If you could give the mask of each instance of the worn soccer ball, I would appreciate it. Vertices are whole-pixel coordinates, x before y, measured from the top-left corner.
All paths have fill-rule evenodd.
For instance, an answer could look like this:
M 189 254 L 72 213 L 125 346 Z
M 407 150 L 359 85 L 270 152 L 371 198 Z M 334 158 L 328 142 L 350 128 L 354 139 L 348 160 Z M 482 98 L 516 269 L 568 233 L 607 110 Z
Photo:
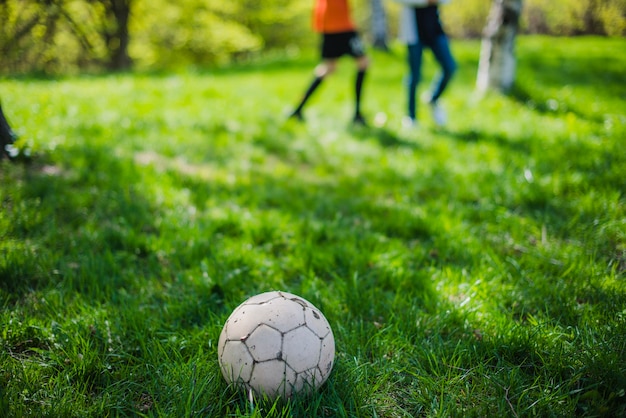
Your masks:
M 258 396 L 266 396 L 271 399 L 279 397 L 290 397 L 297 393 L 308 393 L 320 387 L 327 379 L 333 367 L 335 348 L 334 338 L 330 325 L 322 313 L 313 304 L 298 296 L 285 292 L 273 291 L 251 297 L 236 308 L 227 320 L 220 335 L 218 346 L 218 358 L 222 373 L 227 382 L 247 390 L 251 390 Z

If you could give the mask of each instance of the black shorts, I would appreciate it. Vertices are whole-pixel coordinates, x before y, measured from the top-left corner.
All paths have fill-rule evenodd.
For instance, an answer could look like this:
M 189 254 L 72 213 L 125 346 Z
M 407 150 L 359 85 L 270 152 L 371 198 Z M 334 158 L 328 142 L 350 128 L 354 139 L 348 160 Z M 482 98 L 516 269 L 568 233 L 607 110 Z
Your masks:
M 358 33 L 354 31 L 346 32 L 327 34 L 322 35 L 321 55 L 323 59 L 334 59 L 339 58 L 344 55 L 349 55 L 356 58 L 361 57 L 365 55 L 365 50 L 364 45 Z

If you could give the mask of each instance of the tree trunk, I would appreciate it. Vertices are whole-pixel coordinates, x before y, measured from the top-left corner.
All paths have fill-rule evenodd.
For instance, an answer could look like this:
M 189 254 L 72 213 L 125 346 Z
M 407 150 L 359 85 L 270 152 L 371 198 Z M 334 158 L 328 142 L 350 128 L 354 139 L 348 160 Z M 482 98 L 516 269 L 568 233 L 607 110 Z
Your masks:
M 371 23 L 371 27 L 373 39 L 373 47 L 385 51 L 389 50 L 387 38 L 387 19 L 386 14 L 382 0 L 371 0 L 371 14 L 372 18 Z
M 110 27 L 104 35 L 109 55 L 108 68 L 112 70 L 124 70 L 130 68 L 132 61 L 128 53 L 128 48 L 130 41 L 129 26 L 128 28 L 132 0 L 111 0 L 103 2 L 109 22 Z
M 506 92 L 512 87 L 515 79 L 516 61 L 514 47 L 519 25 L 519 20 L 522 9 L 523 0 L 494 0 L 483 35 L 477 81 L 477 88 L 481 93 L 491 89 Z

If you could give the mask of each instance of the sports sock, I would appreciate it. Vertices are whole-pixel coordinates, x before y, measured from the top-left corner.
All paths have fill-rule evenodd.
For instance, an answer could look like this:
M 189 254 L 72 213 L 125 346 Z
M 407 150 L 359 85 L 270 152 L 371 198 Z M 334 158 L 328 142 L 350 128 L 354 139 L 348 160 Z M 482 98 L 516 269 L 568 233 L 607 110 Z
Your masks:
M 304 106 L 308 100 L 318 87 L 320 85 L 324 78 L 316 76 L 311 83 L 305 93 L 300 103 L 293 113 L 295 115 L 300 114 Z
M 355 86 L 355 115 L 360 115 L 361 109 L 361 100 L 363 84 L 366 72 L 366 70 L 358 70 L 357 74 Z

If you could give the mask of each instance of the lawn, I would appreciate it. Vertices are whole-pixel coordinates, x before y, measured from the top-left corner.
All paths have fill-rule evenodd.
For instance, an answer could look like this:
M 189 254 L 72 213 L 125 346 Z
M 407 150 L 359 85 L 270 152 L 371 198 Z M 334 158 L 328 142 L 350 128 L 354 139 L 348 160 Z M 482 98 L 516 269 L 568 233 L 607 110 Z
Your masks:
M 373 123 L 370 128 L 351 127 L 354 68 L 348 59 L 321 88 L 305 111 L 306 124 L 285 120 L 285 114 L 307 86 L 316 60 L 313 52 L 225 68 L 150 74 L 0 79 L 2 106 L 31 155 L 29 162 L 0 162 L 0 415 L 10 417 L 226 417 L 271 417 L 626 416 L 626 54 L 625 39 L 524 37 L 519 40 L 517 86 L 509 96 L 473 93 L 480 44 L 476 41 L 454 41 L 453 50 L 460 67 L 444 101 L 451 119 L 445 130 L 434 127 L 424 106 L 420 110 L 421 128 L 403 129 L 405 60 L 399 45 L 389 54 L 372 51 L 372 67 L 366 82 L 363 111 Z M 234 308 L 251 295 L 271 290 L 284 290 L 306 298 L 322 310 L 332 326 L 336 342 L 336 366 L 325 385 L 311 396 L 253 404 L 223 381 L 217 361 L 217 342 L 222 326 Z M 437 70 L 430 55 L 426 63 L 424 86 Z

